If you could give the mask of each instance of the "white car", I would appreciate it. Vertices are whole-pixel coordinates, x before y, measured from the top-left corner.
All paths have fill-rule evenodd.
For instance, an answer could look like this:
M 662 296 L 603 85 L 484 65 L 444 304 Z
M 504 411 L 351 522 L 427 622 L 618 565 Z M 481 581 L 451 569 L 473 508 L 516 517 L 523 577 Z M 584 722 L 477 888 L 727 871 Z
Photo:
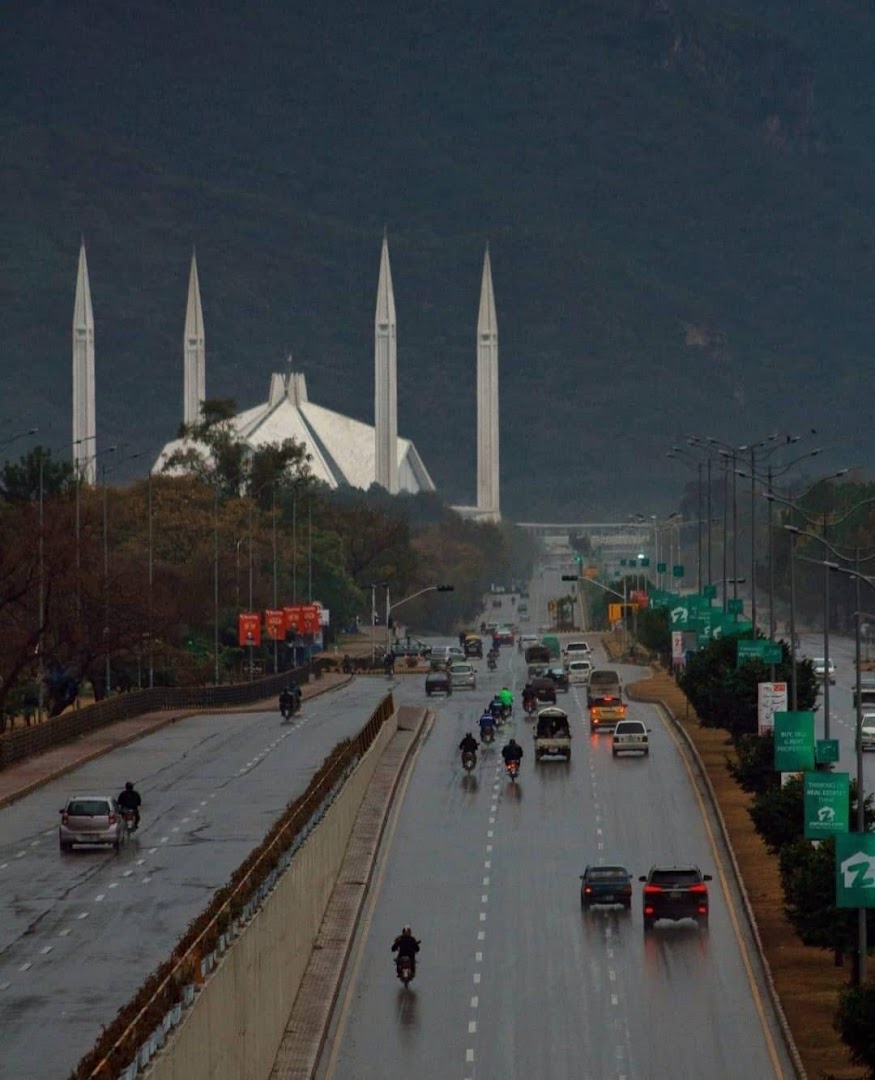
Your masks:
M 625 719 L 617 722 L 612 735 L 612 754 L 615 758 L 619 753 L 630 752 L 638 752 L 648 756 L 649 752 L 648 729 L 642 721 Z
M 575 659 L 569 661 L 567 665 L 568 680 L 570 685 L 587 685 L 593 668 L 591 661 L 586 659 Z
M 813 671 L 817 680 L 825 681 L 828 672 L 830 685 L 835 685 L 836 681 L 836 669 L 833 660 L 825 661 L 822 657 L 812 658 Z
M 450 665 L 449 670 L 450 678 L 453 690 L 464 688 L 472 689 L 476 689 L 476 670 L 471 663 L 463 662 L 455 662 Z
M 870 750 L 875 750 L 875 713 L 866 713 L 862 715 L 861 736 L 861 746 L 863 751 Z
M 566 661 L 574 659 L 587 659 L 591 657 L 591 650 L 589 644 L 585 641 L 573 641 L 566 644 L 563 651 Z

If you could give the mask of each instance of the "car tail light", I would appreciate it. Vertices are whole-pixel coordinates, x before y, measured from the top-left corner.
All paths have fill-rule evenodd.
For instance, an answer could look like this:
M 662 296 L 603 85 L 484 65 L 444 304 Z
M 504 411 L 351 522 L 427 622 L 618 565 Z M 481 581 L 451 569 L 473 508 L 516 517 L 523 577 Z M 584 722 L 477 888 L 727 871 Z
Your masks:
M 707 905 L 700 904 L 697 910 L 699 914 L 708 914 L 708 909 Z
M 691 893 L 698 894 L 703 894 L 707 895 L 708 890 L 706 884 L 702 883 L 691 885 L 689 890 Z
M 654 914 L 655 910 L 653 906 L 645 904 L 644 909 L 644 915 L 650 915 Z
M 591 894 L 593 890 L 592 891 L 592 886 L 586 885 L 584 889 L 584 893 Z
M 658 894 L 664 891 L 660 885 L 652 884 L 645 884 L 644 891 L 644 895 L 648 895 Z
M 65 811 L 62 812 L 61 823 L 66 827 L 69 823 L 69 814 Z
M 108 816 L 108 824 L 111 826 L 117 823 L 117 815 L 114 813 L 110 813 Z

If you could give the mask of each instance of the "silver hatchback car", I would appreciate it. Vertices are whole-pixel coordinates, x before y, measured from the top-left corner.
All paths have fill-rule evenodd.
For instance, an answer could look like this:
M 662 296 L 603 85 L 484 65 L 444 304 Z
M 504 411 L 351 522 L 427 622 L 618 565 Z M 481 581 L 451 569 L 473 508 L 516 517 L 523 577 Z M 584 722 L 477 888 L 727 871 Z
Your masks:
M 111 845 L 118 852 L 126 835 L 122 815 L 114 797 L 103 795 L 77 795 L 70 798 L 62 810 L 59 828 L 59 845 L 62 852 L 72 851 L 74 845 Z

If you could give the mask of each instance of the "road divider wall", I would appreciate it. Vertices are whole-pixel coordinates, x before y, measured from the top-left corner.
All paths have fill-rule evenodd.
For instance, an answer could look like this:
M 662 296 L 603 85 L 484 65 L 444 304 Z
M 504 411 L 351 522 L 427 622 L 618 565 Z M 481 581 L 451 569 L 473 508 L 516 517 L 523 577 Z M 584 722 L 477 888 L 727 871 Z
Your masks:
M 122 693 L 81 709 L 68 711 L 30 727 L 6 732 L 0 735 L 0 771 L 17 762 L 105 727 L 117 721 L 166 710 L 185 710 L 230 707 L 251 703 L 276 695 L 291 681 L 302 683 L 308 680 L 311 668 L 305 665 L 290 671 L 244 683 L 213 686 L 185 687 L 159 687 Z M 327 665 L 321 657 L 315 662 L 312 669 L 318 678 Z
M 337 745 L 302 796 L 292 804 L 258 848 L 254 850 L 185 935 L 170 959 L 149 978 L 134 1000 L 125 1006 L 72 1076 L 76 1080 L 133 1080 L 146 1065 L 154 1080 L 233 1080 L 268 1077 L 337 877 L 358 811 L 383 750 L 398 728 L 394 702 L 389 693 L 356 738 Z

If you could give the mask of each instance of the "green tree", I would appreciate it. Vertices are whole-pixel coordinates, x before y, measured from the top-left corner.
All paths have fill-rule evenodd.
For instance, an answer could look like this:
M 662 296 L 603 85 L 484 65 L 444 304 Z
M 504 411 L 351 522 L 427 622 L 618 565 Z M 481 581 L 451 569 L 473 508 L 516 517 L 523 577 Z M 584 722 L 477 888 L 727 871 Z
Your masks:
M 777 786 L 780 782 L 779 774 L 774 771 L 774 736 L 770 733 L 766 735 L 746 734 L 739 737 L 735 744 L 736 760 L 727 759 L 727 769 L 742 789 L 750 793 L 761 794 Z
M 756 829 L 771 853 L 776 854 L 786 845 L 792 844 L 802 839 L 804 828 L 804 794 L 802 781 L 795 777 L 784 784 L 771 787 L 756 795 L 748 811 Z
M 15 462 L 6 462 L 0 471 L 0 495 L 6 502 L 19 504 L 38 501 L 40 494 L 40 472 L 42 467 L 42 491 L 44 501 L 53 496 L 67 493 L 74 484 L 74 472 L 70 463 L 53 460 L 51 451 L 42 446 L 38 446 Z

